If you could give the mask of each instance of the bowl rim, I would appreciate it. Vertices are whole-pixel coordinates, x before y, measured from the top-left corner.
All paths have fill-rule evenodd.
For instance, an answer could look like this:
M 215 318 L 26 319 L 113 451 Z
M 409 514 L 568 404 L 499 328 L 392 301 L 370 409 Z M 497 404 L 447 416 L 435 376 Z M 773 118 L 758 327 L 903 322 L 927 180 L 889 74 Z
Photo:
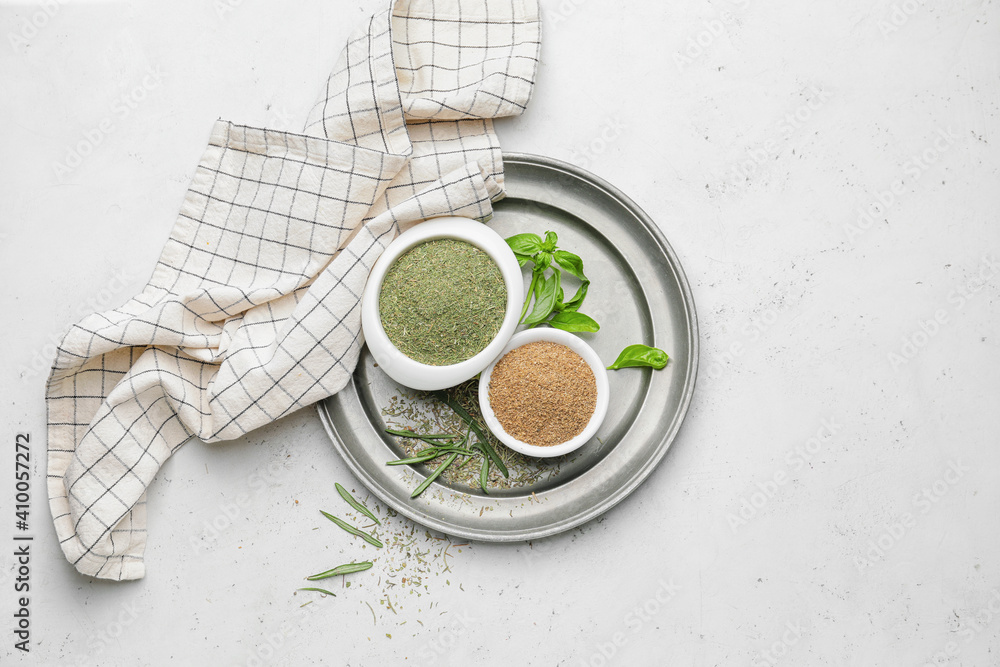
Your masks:
M 524 455 L 542 458 L 548 458 L 565 455 L 583 446 L 594 436 L 606 417 L 610 395 L 610 389 L 607 371 L 598 354 L 586 341 L 572 333 L 549 327 L 540 327 L 521 331 L 512 336 L 502 351 L 481 373 L 478 390 L 480 410 L 484 420 L 495 436 L 508 447 Z M 581 356 L 586 361 L 593 371 L 597 388 L 597 398 L 594 412 L 581 433 L 564 443 L 548 446 L 531 445 L 515 438 L 506 432 L 496 417 L 489 400 L 489 385 L 493 369 L 507 353 L 526 344 L 541 341 L 552 342 L 565 345 Z
M 493 360 L 511 337 L 517 326 L 523 297 L 524 285 L 521 269 L 516 257 L 504 239 L 485 224 L 471 218 L 445 216 L 424 221 L 403 232 L 387 246 L 370 271 L 361 300 L 363 336 L 375 361 L 388 376 L 399 383 L 413 389 L 429 391 L 451 387 L 472 378 Z M 485 348 L 469 359 L 451 365 L 437 366 L 423 363 L 406 356 L 391 341 L 383 329 L 378 305 L 382 283 L 389 269 L 400 256 L 421 243 L 440 239 L 452 239 L 466 242 L 486 252 L 499 268 L 507 291 L 507 302 L 504 318 L 497 334 Z

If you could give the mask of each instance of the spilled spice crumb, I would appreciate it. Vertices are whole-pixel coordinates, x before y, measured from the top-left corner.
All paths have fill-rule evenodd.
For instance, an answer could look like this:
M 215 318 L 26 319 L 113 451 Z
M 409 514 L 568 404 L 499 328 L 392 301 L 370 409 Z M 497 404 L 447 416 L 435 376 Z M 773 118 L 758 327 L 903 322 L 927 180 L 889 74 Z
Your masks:
M 552 446 L 568 441 L 583 431 L 595 411 L 597 394 L 596 381 L 592 370 L 582 357 L 565 345 L 544 341 L 538 341 L 521 346 L 508 353 L 497 363 L 492 372 L 489 389 L 490 404 L 498 420 L 508 434 L 528 444 L 538 446 Z

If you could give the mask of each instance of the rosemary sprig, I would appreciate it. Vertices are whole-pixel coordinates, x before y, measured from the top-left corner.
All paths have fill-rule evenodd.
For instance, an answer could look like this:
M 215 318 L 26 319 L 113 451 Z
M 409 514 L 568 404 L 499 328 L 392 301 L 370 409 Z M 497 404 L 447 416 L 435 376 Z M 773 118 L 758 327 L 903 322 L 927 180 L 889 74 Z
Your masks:
M 335 594 L 327 590 L 321 588 L 305 587 L 307 588 L 302 588 L 296 589 L 302 591 L 307 591 L 318 592 L 330 596 L 336 597 Z
M 483 491 L 488 494 L 487 485 L 489 470 L 489 458 L 484 454 L 481 466 L 479 481 Z
M 428 444 L 434 447 L 445 447 L 453 445 L 458 436 L 453 434 L 430 434 L 426 435 L 417 433 L 409 430 L 401 430 L 385 429 L 386 433 L 400 437 L 419 440 Z
M 411 499 L 418 497 L 446 468 L 452 464 L 459 454 L 457 453 L 451 453 L 445 461 L 428 477 L 423 481 L 411 495 Z
M 468 449 L 457 447 L 430 447 L 419 452 L 414 456 L 409 458 L 387 461 L 385 465 L 414 465 L 432 460 L 441 456 L 454 453 L 463 456 L 471 456 L 475 453 Z
M 453 434 L 448 433 L 430 434 L 420 434 L 410 430 L 396 430 L 387 428 L 384 432 L 394 435 L 402 437 L 426 440 L 453 439 L 457 436 Z
M 505 478 L 510 476 L 507 468 L 497 454 L 476 422 L 462 406 L 444 391 L 437 391 L 432 394 L 434 397 L 448 405 L 464 421 L 468 424 L 477 437 L 479 446 L 498 468 Z
M 346 531 L 365 540 L 367 542 L 378 548 L 382 548 L 383 546 L 382 542 L 365 532 L 358 529 L 345 522 L 337 517 L 330 514 L 324 511 L 320 510 L 323 515 L 330 520 Z
M 307 577 L 306 579 L 311 581 L 318 580 L 364 571 L 372 568 L 373 563 L 368 561 L 358 563 L 353 563 L 341 565 L 327 571 Z
M 487 451 L 478 439 L 475 448 L 480 452 L 482 459 L 479 478 L 480 487 L 485 494 L 489 495 L 488 486 L 490 459 Z M 466 435 L 466 441 L 471 437 L 472 427 L 470 423 L 469 429 Z
M 389 461 L 386 462 L 386 465 L 394 466 L 395 465 L 415 465 L 429 461 L 440 456 L 440 454 L 437 450 L 433 448 L 429 450 L 423 450 L 416 456 L 408 458 Z
M 335 483 L 335 487 L 341 497 L 356 510 L 373 520 L 376 524 L 381 525 L 381 523 L 369 509 L 361 503 L 354 499 L 352 495 L 339 483 Z

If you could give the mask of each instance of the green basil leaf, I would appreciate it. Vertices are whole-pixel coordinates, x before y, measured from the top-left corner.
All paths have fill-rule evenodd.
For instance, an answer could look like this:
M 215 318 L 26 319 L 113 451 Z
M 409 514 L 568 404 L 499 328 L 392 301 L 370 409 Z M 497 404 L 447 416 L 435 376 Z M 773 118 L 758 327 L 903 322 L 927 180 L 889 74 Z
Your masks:
M 530 256 L 534 255 L 542 250 L 542 238 L 536 234 L 530 233 L 522 233 L 507 238 L 506 241 L 513 251 L 520 254 Z
M 528 317 L 522 323 L 530 328 L 544 321 L 553 311 L 560 286 L 560 274 L 556 272 L 551 276 L 536 283 L 534 307 Z
M 552 263 L 552 253 L 541 251 L 536 255 L 534 256 L 533 260 L 535 264 L 534 270 L 541 272 L 544 271 L 550 267 Z
M 573 297 L 565 303 L 564 309 L 573 312 L 578 311 L 588 293 L 590 281 L 584 281 Z
M 547 322 L 552 327 L 566 331 L 573 332 L 599 332 L 600 326 L 595 320 L 584 314 L 576 312 L 564 311 L 555 316 Z
M 635 344 L 627 347 L 622 351 L 614 363 L 608 366 L 608 370 L 616 370 L 629 367 L 649 367 L 659 370 L 667 365 L 669 357 L 663 350 L 641 344 Z
M 532 261 L 532 256 L 516 252 L 514 254 L 518 261 L 520 267 L 523 268 L 527 263 Z
M 542 245 L 542 249 L 548 252 L 552 252 L 555 251 L 558 238 L 555 232 L 547 231 L 545 235 L 545 240 Z
M 553 258 L 558 265 L 567 272 L 585 282 L 588 280 L 584 273 L 583 261 L 580 257 L 572 253 L 562 250 L 556 250 L 553 254 Z

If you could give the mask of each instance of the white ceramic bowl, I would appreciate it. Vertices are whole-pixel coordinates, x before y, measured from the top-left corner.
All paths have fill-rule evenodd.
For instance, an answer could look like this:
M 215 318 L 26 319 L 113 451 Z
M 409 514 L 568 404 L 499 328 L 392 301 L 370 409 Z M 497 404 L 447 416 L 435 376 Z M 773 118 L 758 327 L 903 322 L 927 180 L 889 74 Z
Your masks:
M 522 331 L 512 337 L 504 348 L 481 374 L 478 390 L 480 408 L 484 419 L 489 428 L 505 445 L 522 454 L 534 457 L 554 457 L 566 454 L 579 448 L 594 436 L 606 416 L 609 400 L 609 383 L 606 369 L 596 352 L 579 337 L 569 332 L 547 327 L 540 327 Z M 590 420 L 582 432 L 567 442 L 550 446 L 536 446 L 521 441 L 508 434 L 497 419 L 489 401 L 489 385 L 492 372 L 497 362 L 511 350 L 526 344 L 540 341 L 546 341 L 565 345 L 581 356 L 586 361 L 593 371 L 596 383 L 597 393 L 595 410 Z
M 443 217 L 423 222 L 404 232 L 391 242 L 372 268 L 362 298 L 362 325 L 364 336 L 370 351 L 380 368 L 393 379 L 404 386 L 420 390 L 437 390 L 453 386 L 472 378 L 495 359 L 516 329 L 524 295 L 524 285 L 520 267 L 514 254 L 504 239 L 484 224 L 467 218 L 455 217 Z M 394 346 L 386 334 L 381 322 L 379 300 L 383 280 L 390 267 L 403 254 L 420 243 L 437 239 L 454 239 L 467 242 L 486 252 L 498 266 L 507 289 L 507 307 L 499 332 L 485 348 L 470 359 L 452 365 L 438 366 L 421 363 L 405 355 Z

